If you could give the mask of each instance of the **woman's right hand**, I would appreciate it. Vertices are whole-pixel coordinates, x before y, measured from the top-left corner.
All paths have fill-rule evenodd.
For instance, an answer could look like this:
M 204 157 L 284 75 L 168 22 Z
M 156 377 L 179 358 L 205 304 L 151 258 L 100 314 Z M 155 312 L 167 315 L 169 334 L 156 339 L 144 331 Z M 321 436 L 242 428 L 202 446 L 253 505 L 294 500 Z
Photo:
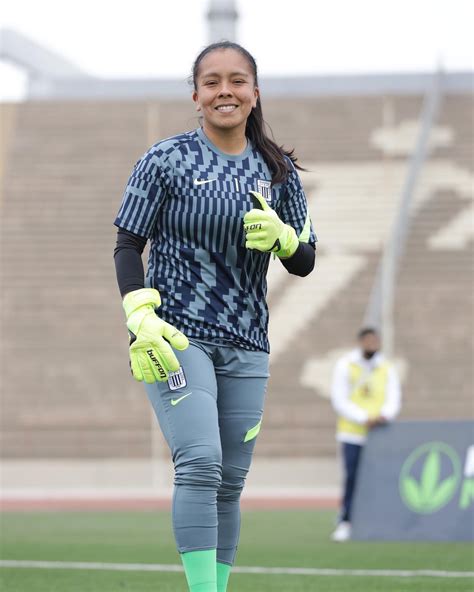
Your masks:
M 172 348 L 182 351 L 188 347 L 189 343 L 187 337 L 172 325 L 159 318 L 154 310 L 161 305 L 161 299 L 158 290 L 145 288 L 128 293 L 125 297 L 123 303 L 127 319 L 127 325 L 130 336 L 130 361 L 132 373 L 136 380 L 151 383 L 158 381 L 163 382 L 168 379 L 169 372 L 173 372 L 179 370 L 180 364 Z

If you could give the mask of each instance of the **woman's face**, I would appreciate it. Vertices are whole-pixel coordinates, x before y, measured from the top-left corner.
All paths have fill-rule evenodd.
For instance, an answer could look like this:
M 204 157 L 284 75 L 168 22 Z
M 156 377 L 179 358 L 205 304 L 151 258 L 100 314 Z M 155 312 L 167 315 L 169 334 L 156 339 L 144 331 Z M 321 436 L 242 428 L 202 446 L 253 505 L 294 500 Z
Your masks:
M 199 66 L 193 98 L 197 110 L 202 114 L 204 121 L 204 127 L 218 133 L 226 132 L 230 130 L 241 131 L 244 136 L 247 119 L 257 102 L 259 91 L 255 84 L 252 68 L 244 56 L 231 48 L 221 50 L 214 50 L 203 58 Z

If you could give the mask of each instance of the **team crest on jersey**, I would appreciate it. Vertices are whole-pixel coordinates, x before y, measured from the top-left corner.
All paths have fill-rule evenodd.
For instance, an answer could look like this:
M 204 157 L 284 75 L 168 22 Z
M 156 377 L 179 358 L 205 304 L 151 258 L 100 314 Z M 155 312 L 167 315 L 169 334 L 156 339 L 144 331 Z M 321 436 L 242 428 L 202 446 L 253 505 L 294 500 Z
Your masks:
M 262 180 L 258 179 L 260 180 L 257 180 L 257 186 L 256 191 L 260 193 L 265 199 L 267 203 L 271 203 L 272 196 L 271 191 L 271 183 L 270 181 Z
M 173 391 L 177 390 L 186 386 L 187 383 L 183 368 L 181 366 L 178 370 L 174 372 L 169 372 L 168 376 L 168 380 L 169 390 Z

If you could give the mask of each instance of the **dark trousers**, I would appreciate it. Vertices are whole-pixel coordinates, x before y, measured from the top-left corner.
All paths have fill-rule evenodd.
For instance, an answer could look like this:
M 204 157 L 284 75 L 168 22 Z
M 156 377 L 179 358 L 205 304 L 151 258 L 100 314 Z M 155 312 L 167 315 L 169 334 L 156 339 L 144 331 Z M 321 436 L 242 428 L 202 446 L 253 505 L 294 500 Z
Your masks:
M 350 521 L 353 496 L 356 483 L 357 470 L 358 468 L 362 446 L 348 443 L 342 443 L 342 449 L 344 468 L 344 493 L 342 502 L 341 521 Z

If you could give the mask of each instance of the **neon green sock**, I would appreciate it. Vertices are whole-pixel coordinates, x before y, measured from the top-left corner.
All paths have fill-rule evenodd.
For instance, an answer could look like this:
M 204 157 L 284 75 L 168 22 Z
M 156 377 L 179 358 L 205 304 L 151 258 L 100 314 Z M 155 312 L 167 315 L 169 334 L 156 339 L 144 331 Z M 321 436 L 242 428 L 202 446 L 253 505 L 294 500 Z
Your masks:
M 181 558 L 184 568 L 189 588 L 189 592 L 217 592 L 216 579 L 216 550 L 191 551 L 181 554 Z
M 232 566 L 223 563 L 217 562 L 216 566 L 217 576 L 217 592 L 226 592 L 229 578 Z

